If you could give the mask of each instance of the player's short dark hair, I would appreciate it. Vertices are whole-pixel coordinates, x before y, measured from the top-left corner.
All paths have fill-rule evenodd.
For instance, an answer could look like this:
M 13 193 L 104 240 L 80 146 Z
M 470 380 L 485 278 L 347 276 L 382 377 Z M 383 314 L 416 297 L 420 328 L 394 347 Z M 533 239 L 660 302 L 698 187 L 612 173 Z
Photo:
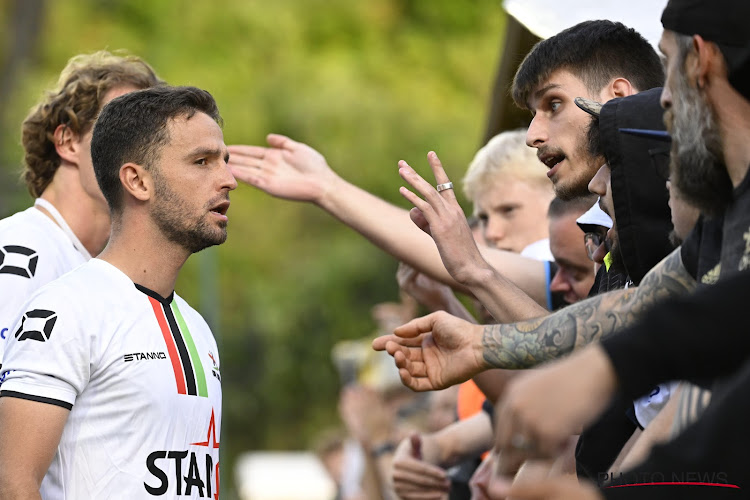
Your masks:
M 91 145 L 91 151 L 95 174 L 99 185 L 112 212 L 120 212 L 122 201 L 122 188 L 119 176 L 120 167 L 126 163 L 135 163 L 150 169 L 159 158 L 161 148 L 169 142 L 168 121 L 180 117 L 189 119 L 199 112 L 205 113 L 221 125 L 222 121 L 215 101 L 209 92 L 193 87 L 182 87 L 162 86 L 134 92 L 115 98 L 103 108 L 95 124 Z
M 664 71 L 659 57 L 650 43 L 632 28 L 628 28 L 621 23 L 605 20 L 594 20 L 580 23 L 536 44 L 522 62 L 514 78 L 512 89 L 513 100 L 520 108 L 527 108 L 530 94 L 554 72 L 563 69 L 568 70 L 583 81 L 587 88 L 592 94 L 597 93 L 614 78 L 622 77 L 628 79 L 633 86 L 640 91 L 662 86 L 664 79 Z

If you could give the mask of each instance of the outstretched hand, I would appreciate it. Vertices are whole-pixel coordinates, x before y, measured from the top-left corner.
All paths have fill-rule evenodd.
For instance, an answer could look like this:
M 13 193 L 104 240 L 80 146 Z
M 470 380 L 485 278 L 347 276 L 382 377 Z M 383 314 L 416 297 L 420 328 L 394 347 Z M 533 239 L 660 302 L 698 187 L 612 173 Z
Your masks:
M 385 350 L 393 356 L 402 381 L 406 386 L 416 391 L 426 391 L 443 389 L 467 380 L 489 367 L 482 357 L 482 326 L 473 324 L 441 311 L 411 321 L 395 329 L 394 334 L 378 337 L 373 342 L 373 348 L 380 351 Z
M 434 186 L 425 180 L 403 160 L 399 163 L 399 174 L 422 198 L 405 187 L 400 187 L 400 193 L 415 206 L 410 212 L 410 217 L 414 223 L 434 239 L 444 264 L 454 279 L 465 285 L 476 269 L 489 267 L 479 251 L 463 211 L 456 198 L 453 187 L 438 192 Z M 431 151 L 427 156 L 437 184 L 444 184 L 450 182 L 436 153 Z
M 232 145 L 228 147 L 230 155 L 229 166 L 236 179 L 260 189 L 273 196 L 285 199 L 318 203 L 333 186 L 339 178 L 328 165 L 325 159 L 318 151 L 303 143 L 297 142 L 283 135 L 271 134 L 267 136 L 269 147 L 241 145 Z

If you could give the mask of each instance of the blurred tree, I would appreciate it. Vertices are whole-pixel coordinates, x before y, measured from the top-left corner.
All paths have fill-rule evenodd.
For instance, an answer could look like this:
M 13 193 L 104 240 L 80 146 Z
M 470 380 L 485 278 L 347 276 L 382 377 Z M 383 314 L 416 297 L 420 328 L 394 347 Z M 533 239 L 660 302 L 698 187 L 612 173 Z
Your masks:
M 32 62 L 35 57 L 39 37 L 43 24 L 45 9 L 45 0 L 13 0 L 1 3 L 0 14 L 0 23 L 3 27 L 3 35 L 0 47 L 0 137 L 18 134 L 18 127 L 16 123 L 12 123 L 7 112 L 9 102 L 14 98 L 16 89 L 18 85 L 23 66 Z M 0 143 L 0 163 L 4 168 L 0 169 L 0 213 L 7 213 L 12 205 L 7 203 L 13 195 L 12 169 L 8 168 L 10 158 L 2 148 L 2 143 Z

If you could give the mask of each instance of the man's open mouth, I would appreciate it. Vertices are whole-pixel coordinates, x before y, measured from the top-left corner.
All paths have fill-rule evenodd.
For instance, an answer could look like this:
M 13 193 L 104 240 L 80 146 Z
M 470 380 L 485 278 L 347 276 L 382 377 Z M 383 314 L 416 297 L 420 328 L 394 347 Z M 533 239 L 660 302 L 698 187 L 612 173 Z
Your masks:
M 553 170 L 558 165 L 565 159 L 565 155 L 562 153 L 545 153 L 543 154 L 537 154 L 537 157 L 541 162 L 545 164 L 550 171 L 546 173 L 548 177 L 549 176 L 554 173 Z
M 211 212 L 214 212 L 225 217 L 230 205 L 230 204 L 229 200 L 226 200 L 219 203 L 210 209 Z
M 559 153 L 557 154 L 546 154 L 538 155 L 539 160 L 543 163 L 550 169 L 554 168 L 558 164 L 563 161 L 567 157 L 563 154 Z

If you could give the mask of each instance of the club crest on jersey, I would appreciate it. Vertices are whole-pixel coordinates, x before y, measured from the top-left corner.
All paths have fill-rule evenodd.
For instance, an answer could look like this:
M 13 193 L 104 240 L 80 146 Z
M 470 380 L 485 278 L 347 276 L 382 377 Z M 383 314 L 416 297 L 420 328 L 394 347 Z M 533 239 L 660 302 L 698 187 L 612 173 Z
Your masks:
M 208 498 L 219 499 L 219 462 L 213 463 L 213 457 L 211 451 L 220 447 L 216 433 L 216 423 L 213 408 L 211 414 L 205 441 L 190 443 L 187 450 L 161 450 L 150 453 L 146 460 L 146 466 L 149 472 L 158 483 L 155 487 L 154 481 L 144 482 L 144 487 L 151 496 L 164 496 L 169 489 L 170 484 L 174 484 L 177 496 L 189 496 L 197 493 L 198 498 Z M 173 475 L 167 474 L 173 466 Z
M 7 245 L 0 248 L 0 274 L 10 274 L 20 276 L 26 278 L 30 278 L 34 276 L 37 267 L 38 259 L 37 251 L 26 247 L 15 245 Z
M 217 363 L 216 358 L 212 351 L 208 351 L 208 357 L 211 359 L 212 363 L 212 374 L 220 383 L 221 381 L 221 376 L 219 366 Z
M 57 320 L 57 313 L 53 311 L 39 309 L 35 309 L 25 313 L 21 321 L 19 328 L 15 333 L 15 337 L 20 341 L 31 340 L 35 340 L 41 342 L 46 342 L 50 337 L 55 324 Z

